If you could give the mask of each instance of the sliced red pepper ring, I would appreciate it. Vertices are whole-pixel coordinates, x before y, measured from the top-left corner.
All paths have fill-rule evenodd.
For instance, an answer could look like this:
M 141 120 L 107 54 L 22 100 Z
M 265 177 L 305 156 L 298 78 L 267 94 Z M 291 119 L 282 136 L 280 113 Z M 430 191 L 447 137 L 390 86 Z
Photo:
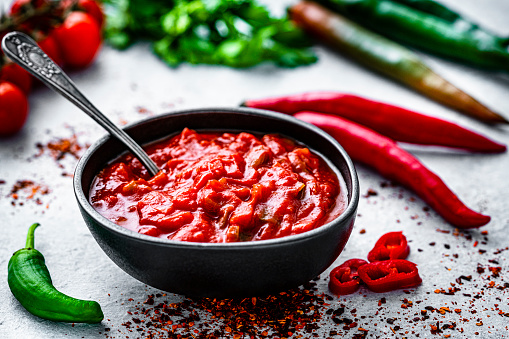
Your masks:
M 339 266 L 333 269 L 330 274 L 329 286 L 329 290 L 333 293 L 339 295 L 343 295 L 350 294 L 356 291 L 359 287 L 361 281 L 358 274 L 358 268 L 368 263 L 364 260 L 360 259 L 350 259 L 345 262 Z
M 391 291 L 397 289 L 412 287 L 419 285 L 422 281 L 419 275 L 416 264 L 406 260 L 398 259 L 394 260 L 390 260 L 374 262 L 363 265 L 359 267 L 358 274 L 360 278 L 368 287 L 371 290 L 377 293 Z
M 396 259 L 407 259 L 410 249 L 408 245 L 406 237 L 404 236 L 402 232 L 390 232 L 383 235 L 376 243 L 373 249 L 369 253 L 367 257 L 370 262 L 389 260 Z

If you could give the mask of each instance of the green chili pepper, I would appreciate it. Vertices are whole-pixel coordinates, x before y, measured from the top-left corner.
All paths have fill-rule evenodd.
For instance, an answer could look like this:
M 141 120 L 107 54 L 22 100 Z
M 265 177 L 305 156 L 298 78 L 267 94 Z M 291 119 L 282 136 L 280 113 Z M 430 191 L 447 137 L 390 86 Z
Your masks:
M 289 8 L 290 16 L 298 25 L 319 38 L 326 43 L 363 65 L 383 74 L 408 86 L 434 100 L 484 122 L 489 123 L 509 123 L 505 118 L 492 111 L 470 96 L 434 72 L 414 53 L 408 49 L 396 43 L 368 30 L 357 24 L 313 2 L 302 1 Z
M 509 71 L 509 39 L 498 36 L 461 17 L 456 13 L 448 8 L 432 0 L 317 0 L 318 2 L 391 39 L 429 52 L 474 66 L 487 69 Z
M 31 313 L 42 318 L 54 321 L 73 322 L 96 323 L 100 322 L 104 317 L 100 306 L 97 302 L 77 299 L 68 296 L 60 292 L 53 287 L 50 275 L 45 263 L 44 257 L 38 250 L 34 249 L 34 231 L 40 225 L 36 223 L 30 226 L 27 237 L 26 247 L 15 252 L 8 263 L 8 283 L 11 290 L 18 301 Z
M 449 22 L 453 22 L 457 20 L 462 20 L 458 13 L 451 10 L 447 7 L 437 2 L 430 0 L 394 0 L 394 1 L 407 6 L 412 7 L 421 11 L 425 13 L 431 14 L 438 17 L 443 19 Z

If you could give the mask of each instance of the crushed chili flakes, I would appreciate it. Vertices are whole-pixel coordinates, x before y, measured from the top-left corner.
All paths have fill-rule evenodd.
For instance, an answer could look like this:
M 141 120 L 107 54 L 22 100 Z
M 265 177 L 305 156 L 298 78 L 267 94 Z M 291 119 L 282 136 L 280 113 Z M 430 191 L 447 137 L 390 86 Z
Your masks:
M 81 152 L 89 146 L 85 145 L 78 144 L 78 139 L 76 134 L 74 134 L 68 138 L 59 138 L 49 142 L 45 144 L 37 143 L 36 146 L 39 150 L 38 156 L 42 155 L 47 149 L 53 158 L 58 161 L 64 158 L 69 155 L 77 159 L 81 156 Z
M 401 301 L 403 302 L 400 307 L 405 309 L 413 306 L 413 302 L 409 300 L 406 298 Z
M 502 267 L 488 267 L 489 271 L 492 273 L 492 277 L 494 278 L 498 278 L 499 277 L 502 270 Z
M 136 106 L 135 108 L 138 113 L 141 114 L 151 116 L 155 115 L 154 114 L 153 112 L 145 107 L 141 106 Z
M 379 193 L 375 190 L 371 188 L 369 188 L 366 193 L 366 194 L 362 196 L 366 198 L 373 196 L 377 196 L 378 194 Z
M 11 203 L 14 207 L 16 203 L 19 205 L 23 205 L 25 201 L 32 200 L 39 205 L 43 205 L 39 195 L 46 195 L 50 193 L 50 189 L 46 186 L 42 184 L 34 182 L 30 180 L 18 180 L 12 187 L 10 192 L 10 196 L 12 199 Z
M 170 303 L 166 300 L 156 300 L 157 296 L 149 295 L 143 304 L 135 306 L 135 310 L 129 311 L 135 316 L 123 324 L 130 332 L 135 332 L 138 337 L 149 338 L 170 337 L 181 337 L 218 338 L 227 333 L 231 336 L 240 338 L 247 337 L 275 337 L 284 338 L 293 336 L 302 337 L 316 336 L 314 332 L 319 328 L 319 323 L 324 313 L 324 308 L 328 305 L 325 301 L 325 295 L 316 293 L 316 282 L 311 282 L 302 288 L 287 291 L 264 297 L 237 299 L 187 298 L 177 303 Z M 354 321 L 346 321 L 350 326 Z
M 89 144 L 83 144 L 78 141 L 78 137 L 76 133 L 73 133 L 70 137 L 66 138 L 57 138 L 44 144 L 40 142 L 36 143 L 36 146 L 39 152 L 33 157 L 39 157 L 49 151 L 50 156 L 55 160 L 60 168 L 65 168 L 61 161 L 69 156 L 74 159 L 78 160 L 86 149 L 91 145 Z M 67 176 L 72 176 L 67 173 L 63 173 Z

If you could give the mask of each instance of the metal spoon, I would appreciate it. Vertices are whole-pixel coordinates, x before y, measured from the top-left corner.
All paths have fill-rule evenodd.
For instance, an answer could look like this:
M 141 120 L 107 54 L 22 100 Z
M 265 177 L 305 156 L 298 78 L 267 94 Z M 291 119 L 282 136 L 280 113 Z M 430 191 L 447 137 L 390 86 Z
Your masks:
M 38 46 L 35 41 L 25 34 L 18 32 L 10 32 L 2 39 L 2 48 L 5 54 L 13 61 L 18 64 L 37 78 L 49 87 L 66 98 L 87 114 L 111 134 L 123 143 L 138 159 L 145 167 L 152 177 L 158 173 L 159 169 L 156 164 L 152 161 L 144 150 L 125 132 L 114 124 L 103 114 L 79 91 L 74 83 L 70 79 Z

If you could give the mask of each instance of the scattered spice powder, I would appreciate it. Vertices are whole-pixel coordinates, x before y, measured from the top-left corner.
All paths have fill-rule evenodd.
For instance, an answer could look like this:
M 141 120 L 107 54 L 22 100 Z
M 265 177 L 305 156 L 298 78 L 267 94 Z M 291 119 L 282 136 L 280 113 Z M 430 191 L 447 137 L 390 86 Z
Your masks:
M 49 151 L 50 156 L 54 159 L 58 166 L 63 169 L 65 168 L 61 161 L 69 156 L 74 159 L 78 160 L 86 149 L 91 145 L 89 144 L 83 144 L 79 143 L 77 134 L 73 133 L 69 138 L 58 138 L 51 141 L 45 144 L 39 142 L 35 144 L 39 152 L 33 157 L 39 157 Z M 72 174 L 64 171 L 61 176 L 68 176 L 72 177 Z
M 18 180 L 12 187 L 10 192 L 10 196 L 12 199 L 11 203 L 13 206 L 18 205 L 23 206 L 25 201 L 33 200 L 37 205 L 42 205 L 42 201 L 38 195 L 46 195 L 50 193 L 50 189 L 46 186 L 42 184 L 38 184 L 30 180 Z
M 151 338 L 169 337 L 196 338 L 215 338 L 224 337 L 225 333 L 234 338 L 244 338 L 274 337 L 285 338 L 293 336 L 297 338 L 306 337 L 317 337 L 316 331 L 322 318 L 323 310 L 327 305 L 325 298 L 333 298 L 324 294 L 317 294 L 316 282 L 310 282 L 303 287 L 264 297 L 238 299 L 188 298 L 178 303 L 169 303 L 165 300 L 157 300 L 164 296 L 160 294 L 149 295 L 143 304 L 135 306 L 135 309 L 128 312 L 132 316 L 129 321 L 122 324 L 130 332 L 136 333 L 136 337 Z
M 142 106 L 136 106 L 136 111 L 140 114 L 151 116 L 154 116 L 154 113 L 148 109 Z
M 38 156 L 42 155 L 46 149 L 50 151 L 51 156 L 57 161 L 64 159 L 68 154 L 76 159 L 80 159 L 81 153 L 90 145 L 82 145 L 78 143 L 78 139 L 76 134 L 74 134 L 68 138 L 61 138 L 48 142 L 45 146 L 41 143 L 37 143 L 36 146 L 39 150 Z
M 375 190 L 371 188 L 369 188 L 366 193 L 366 194 L 362 196 L 366 198 L 373 196 L 377 196 L 378 194 L 379 193 Z

